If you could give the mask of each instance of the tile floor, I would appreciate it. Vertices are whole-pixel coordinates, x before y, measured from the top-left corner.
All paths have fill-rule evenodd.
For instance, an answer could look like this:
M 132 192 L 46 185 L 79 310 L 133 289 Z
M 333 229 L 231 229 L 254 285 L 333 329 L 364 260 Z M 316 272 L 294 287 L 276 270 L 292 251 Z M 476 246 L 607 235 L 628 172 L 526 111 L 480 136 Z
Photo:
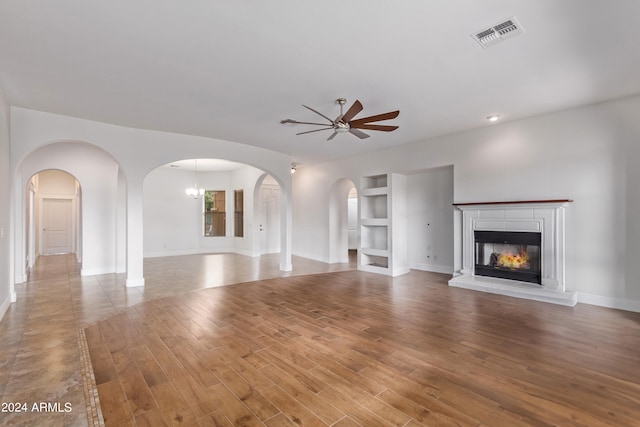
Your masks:
M 82 335 L 79 331 L 96 322 L 116 314 L 136 304 L 168 296 L 180 295 L 193 290 L 261 279 L 353 269 L 356 262 L 330 265 L 297 257 L 293 258 L 294 271 L 285 273 L 278 269 L 279 256 L 274 254 L 255 258 L 232 254 L 210 254 L 162 258 L 145 259 L 146 287 L 126 288 L 124 274 L 112 274 L 84 277 L 80 277 L 80 267 L 73 255 L 60 255 L 40 257 L 27 282 L 16 286 L 18 301 L 10 307 L 0 324 L 0 403 L 19 405 L 20 411 L 0 412 L 0 426 L 88 426 L 96 415 L 87 415 L 88 396 L 83 385 Z

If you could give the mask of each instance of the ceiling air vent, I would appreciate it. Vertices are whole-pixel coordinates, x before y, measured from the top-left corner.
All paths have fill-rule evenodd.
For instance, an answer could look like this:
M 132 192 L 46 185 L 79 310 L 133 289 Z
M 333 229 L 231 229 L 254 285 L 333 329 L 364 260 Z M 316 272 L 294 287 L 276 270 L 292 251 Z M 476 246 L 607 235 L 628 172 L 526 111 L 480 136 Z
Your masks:
M 522 33 L 523 29 L 514 16 L 504 21 L 482 30 L 472 35 L 473 38 L 484 48 L 485 48 L 506 39 Z

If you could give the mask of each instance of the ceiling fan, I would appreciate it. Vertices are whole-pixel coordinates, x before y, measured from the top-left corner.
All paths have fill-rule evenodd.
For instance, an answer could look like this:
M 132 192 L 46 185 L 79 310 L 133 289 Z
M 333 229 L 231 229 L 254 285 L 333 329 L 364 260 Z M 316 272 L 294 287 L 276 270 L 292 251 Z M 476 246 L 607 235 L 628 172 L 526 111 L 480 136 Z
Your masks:
M 383 125 L 371 123 L 396 118 L 399 114 L 399 110 L 367 117 L 359 119 L 353 120 L 355 116 L 363 110 L 362 104 L 357 99 L 353 104 L 344 114 L 343 107 L 346 103 L 346 98 L 337 98 L 336 103 L 340 105 L 340 115 L 334 120 L 308 106 L 304 105 L 302 106 L 319 115 L 328 121 L 327 123 L 304 122 L 291 119 L 282 120 L 280 124 L 303 124 L 323 126 L 323 128 L 297 133 L 299 135 L 326 130 L 333 130 L 333 132 L 326 140 L 332 140 L 338 133 L 349 132 L 361 139 L 367 138 L 370 136 L 359 129 L 390 132 L 398 128 L 398 126 Z

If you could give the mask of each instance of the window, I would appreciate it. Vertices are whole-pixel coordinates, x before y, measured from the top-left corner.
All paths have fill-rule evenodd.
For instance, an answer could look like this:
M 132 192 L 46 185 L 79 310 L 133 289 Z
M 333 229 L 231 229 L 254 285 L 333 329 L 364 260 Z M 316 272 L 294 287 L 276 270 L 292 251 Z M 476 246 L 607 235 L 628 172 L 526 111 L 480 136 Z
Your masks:
M 234 237 L 243 237 L 243 215 L 244 209 L 243 190 L 234 190 Z
M 225 191 L 215 190 L 206 190 L 204 197 L 204 236 L 226 236 L 226 208 Z

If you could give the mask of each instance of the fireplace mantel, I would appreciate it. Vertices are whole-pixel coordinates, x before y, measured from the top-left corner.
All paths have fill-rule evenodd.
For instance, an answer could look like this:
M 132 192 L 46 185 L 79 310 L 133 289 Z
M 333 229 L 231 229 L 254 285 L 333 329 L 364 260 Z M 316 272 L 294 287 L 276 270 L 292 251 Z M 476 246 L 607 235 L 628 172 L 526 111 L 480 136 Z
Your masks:
M 565 216 L 565 208 L 573 200 L 567 199 L 555 199 L 553 200 L 507 201 L 463 203 L 455 203 L 454 206 L 462 212 L 462 268 L 454 273 L 454 277 L 449 281 L 449 285 L 464 288 L 572 306 L 577 303 L 577 293 L 566 290 L 565 275 L 565 240 L 564 236 Z M 537 232 L 541 234 L 542 246 L 541 257 L 542 285 L 503 279 L 499 279 L 475 275 L 474 231 L 518 231 Z
M 501 201 L 479 202 L 472 202 L 458 203 L 454 203 L 453 206 L 459 207 L 466 206 L 489 205 L 509 205 L 522 204 L 526 205 L 539 204 L 561 204 L 573 202 L 573 200 L 569 199 L 552 199 L 548 200 L 538 200 L 516 201 Z

